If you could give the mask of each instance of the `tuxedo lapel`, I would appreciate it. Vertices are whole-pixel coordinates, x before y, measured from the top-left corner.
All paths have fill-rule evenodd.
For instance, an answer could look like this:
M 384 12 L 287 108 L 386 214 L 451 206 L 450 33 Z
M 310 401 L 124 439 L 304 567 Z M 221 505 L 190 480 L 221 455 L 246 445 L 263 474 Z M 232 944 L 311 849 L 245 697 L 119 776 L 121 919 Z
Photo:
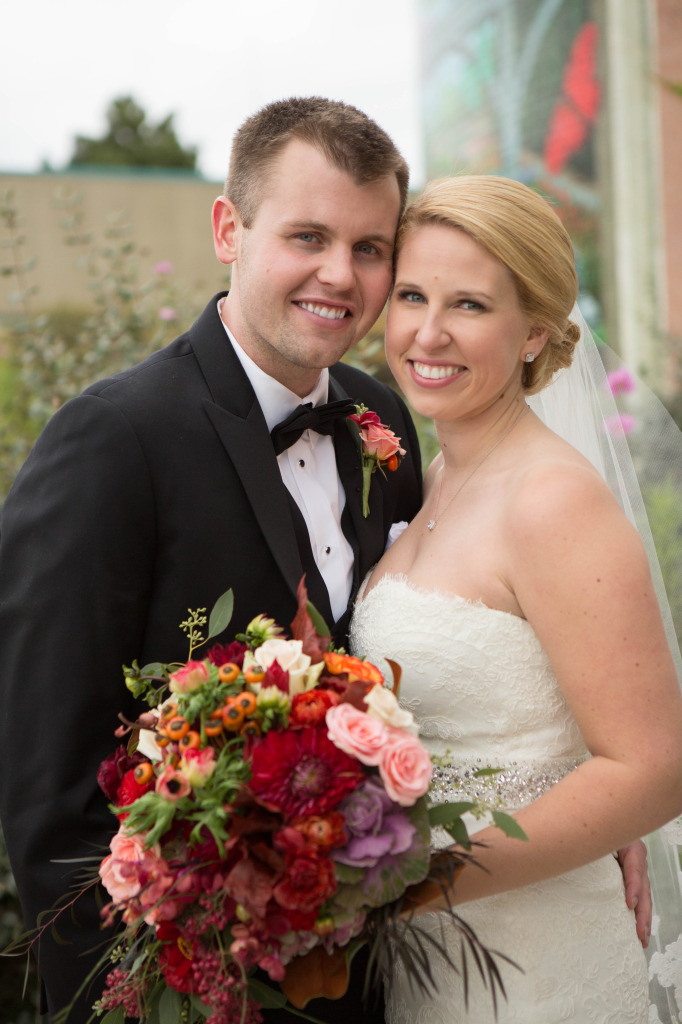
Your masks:
M 346 495 L 346 504 L 342 517 L 342 528 L 354 551 L 354 575 L 353 594 L 355 593 L 364 575 L 383 550 L 383 494 L 375 473 L 372 477 L 369 498 L 370 515 L 366 518 L 362 515 L 362 463 L 361 456 L 347 423 L 344 419 L 335 425 L 334 439 L 337 467 Z M 329 384 L 329 399 L 335 400 L 349 397 L 339 382 L 330 375 Z
M 190 340 L 212 398 L 203 402 L 203 407 L 236 471 L 267 544 L 294 597 L 303 571 L 286 491 L 282 481 L 266 422 L 249 381 L 227 337 L 217 311 L 217 302 L 220 296 L 216 296 L 190 330 Z

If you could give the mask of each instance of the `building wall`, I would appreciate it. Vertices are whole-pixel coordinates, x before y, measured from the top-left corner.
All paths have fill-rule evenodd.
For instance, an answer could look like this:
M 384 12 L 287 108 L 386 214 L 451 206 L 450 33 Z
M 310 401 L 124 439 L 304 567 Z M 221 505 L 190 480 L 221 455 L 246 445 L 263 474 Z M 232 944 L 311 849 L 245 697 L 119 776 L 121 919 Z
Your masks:
M 38 310 L 65 306 L 87 308 L 90 302 L 86 273 L 78 264 L 83 247 L 65 245 L 62 225 L 74 210 L 83 213 L 79 231 L 91 232 L 95 247 L 106 245 L 106 232 L 116 225 L 128 225 L 131 239 L 139 249 L 139 280 L 144 281 L 152 276 L 154 266 L 162 260 L 173 264 L 173 275 L 181 287 L 202 299 L 225 287 L 228 279 L 227 268 L 217 261 L 213 249 L 210 218 L 213 199 L 222 192 L 221 185 L 178 174 L 106 172 L 72 172 L 26 175 L 0 174 L 0 194 L 10 191 L 19 210 L 21 234 L 25 239 L 23 258 L 36 258 L 36 267 L 27 273 L 27 280 L 38 287 L 33 304 Z M 15 278 L 0 276 L 0 315 L 11 314 L 11 293 L 16 289 Z M 0 222 L 0 241 L 7 238 L 6 226 Z M 8 262 L 8 249 L 0 253 L 3 264 Z

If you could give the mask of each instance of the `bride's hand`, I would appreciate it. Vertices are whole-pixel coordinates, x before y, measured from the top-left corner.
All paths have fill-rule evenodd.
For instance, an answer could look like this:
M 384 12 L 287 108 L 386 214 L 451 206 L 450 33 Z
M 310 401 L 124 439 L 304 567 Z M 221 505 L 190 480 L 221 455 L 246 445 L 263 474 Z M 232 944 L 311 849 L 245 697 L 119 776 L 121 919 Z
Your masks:
M 621 849 L 616 854 L 623 873 L 627 906 L 635 911 L 636 930 L 643 948 L 647 948 L 651 932 L 652 916 L 652 899 L 647 864 L 647 851 L 643 842 L 638 840 Z

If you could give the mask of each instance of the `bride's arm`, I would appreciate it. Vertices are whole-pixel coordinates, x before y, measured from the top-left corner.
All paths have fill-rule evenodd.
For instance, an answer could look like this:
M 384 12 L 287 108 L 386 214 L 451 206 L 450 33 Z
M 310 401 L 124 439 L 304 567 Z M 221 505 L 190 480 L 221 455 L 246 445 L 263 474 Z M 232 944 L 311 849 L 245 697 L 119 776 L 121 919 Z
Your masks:
M 487 845 L 475 854 L 487 871 L 468 866 L 458 878 L 453 899 L 456 904 L 566 872 L 622 847 L 679 814 L 682 809 L 682 698 L 662 625 L 646 559 L 639 537 L 603 484 L 587 470 L 571 465 L 531 471 L 509 506 L 506 525 L 504 578 L 547 652 L 564 695 L 593 756 L 535 802 L 514 815 L 528 836 L 528 842 L 510 839 L 491 827 L 475 836 Z

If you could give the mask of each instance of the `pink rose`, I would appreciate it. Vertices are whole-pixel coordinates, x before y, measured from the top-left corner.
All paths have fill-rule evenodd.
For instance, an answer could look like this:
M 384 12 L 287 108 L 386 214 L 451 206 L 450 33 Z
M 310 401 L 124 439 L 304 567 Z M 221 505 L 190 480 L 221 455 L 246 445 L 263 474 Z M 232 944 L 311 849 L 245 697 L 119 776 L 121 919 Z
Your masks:
M 384 724 L 372 716 L 355 708 L 351 703 L 341 703 L 327 710 L 325 719 L 328 730 L 329 737 L 338 748 L 366 765 L 378 765 L 382 759 L 382 751 L 389 738 L 389 731 Z
M 99 872 L 103 884 L 115 903 L 122 903 L 138 894 L 142 884 L 138 872 L 139 867 L 145 856 L 143 835 L 129 835 L 121 828 L 111 841 L 110 845 L 111 853 L 100 863 Z
M 171 692 L 185 694 L 193 692 L 198 689 L 207 681 L 209 674 L 208 663 L 204 661 L 196 661 L 190 660 L 183 666 L 169 676 L 169 688 Z
M 429 754 L 416 737 L 398 730 L 390 730 L 387 744 L 383 750 L 381 759 L 378 764 L 381 779 L 390 798 L 402 806 L 412 806 L 418 798 L 424 795 L 428 789 L 432 774 L 432 766 Z
M 380 423 L 371 423 L 361 425 L 361 438 L 365 454 L 374 455 L 383 462 L 395 454 L 405 455 L 405 450 L 400 447 L 400 439 L 387 427 Z

